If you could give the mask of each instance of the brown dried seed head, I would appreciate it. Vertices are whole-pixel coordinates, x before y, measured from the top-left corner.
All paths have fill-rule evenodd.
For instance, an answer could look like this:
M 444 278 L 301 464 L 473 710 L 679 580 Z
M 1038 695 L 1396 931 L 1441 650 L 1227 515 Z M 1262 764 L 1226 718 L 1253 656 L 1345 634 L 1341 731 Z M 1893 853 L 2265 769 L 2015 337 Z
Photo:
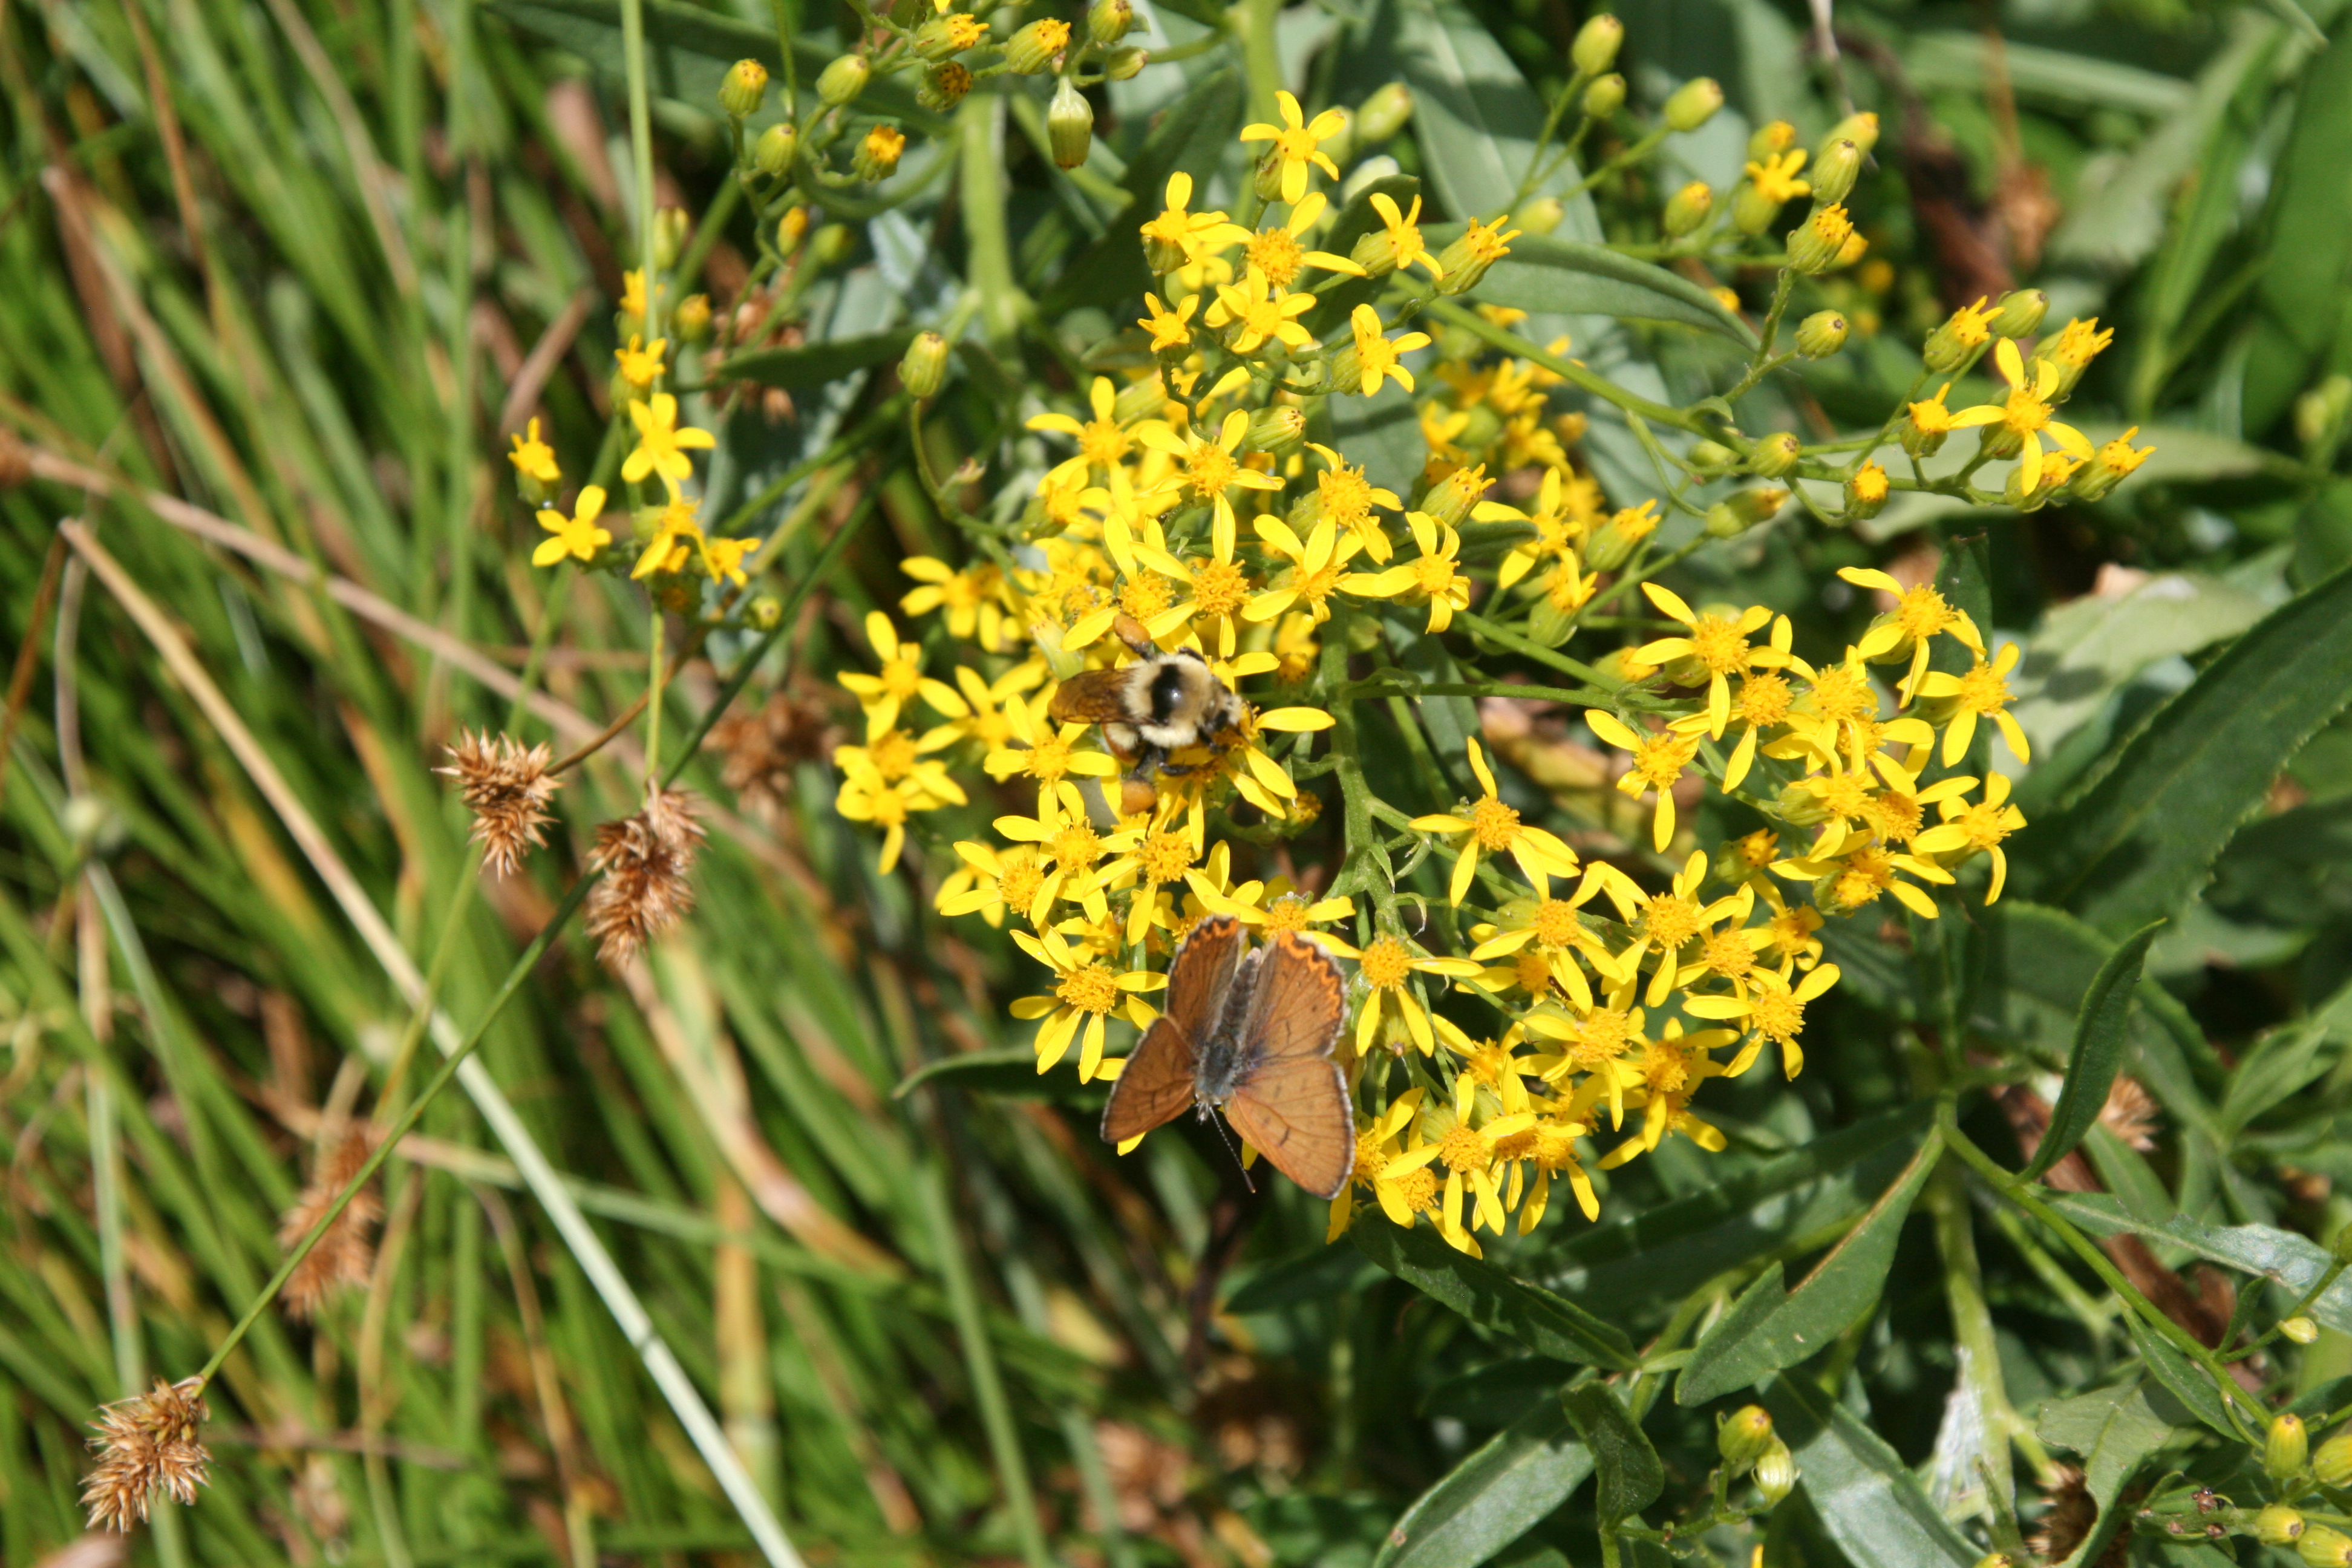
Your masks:
M 382 1215 L 381 1200 L 372 1186 L 360 1190 L 289 1278 L 282 1294 L 289 1311 L 298 1319 L 310 1319 L 339 1286 L 364 1284 L 374 1268 L 371 1232 Z M 310 1181 L 283 1216 L 278 1237 L 281 1248 L 291 1249 L 308 1235 L 331 1205 L 336 1196 L 364 1164 L 371 1150 L 365 1132 L 352 1128 L 315 1163 Z
M 542 827 L 553 819 L 543 809 L 561 784 L 546 772 L 551 754 L 545 743 L 526 749 L 509 736 L 461 733 L 457 745 L 448 749 L 453 765 L 435 771 L 459 780 L 463 798 L 475 817 L 472 837 L 485 847 L 485 868 L 500 878 L 511 874 L 526 849 L 543 845 Z
M 793 795 L 794 769 L 802 763 L 828 755 L 840 738 L 824 698 L 811 689 L 773 690 L 759 710 L 730 716 L 712 728 L 708 745 L 724 754 L 722 781 L 748 810 L 766 816 L 782 809 Z
M 588 896 L 585 916 L 587 930 L 598 942 L 602 961 L 617 967 L 692 909 L 691 868 L 704 833 L 694 818 L 692 796 L 686 791 L 655 790 L 638 815 L 601 825 L 590 864 L 604 876 Z
M 2146 1152 L 2153 1150 L 2161 1110 L 2155 1100 L 2137 1080 L 2127 1075 L 2119 1075 L 2113 1082 L 2098 1120 L 2115 1137 L 2137 1152 Z
M 184 1506 L 194 1503 L 197 1489 L 206 1483 L 209 1456 L 201 1439 L 201 1428 L 209 1413 L 203 1400 L 204 1381 L 191 1377 L 173 1384 L 158 1379 L 150 1393 L 108 1405 L 100 1410 L 89 1445 L 101 1458 L 84 1485 L 83 1500 L 92 1529 L 102 1525 L 126 1533 L 133 1521 L 146 1521 L 153 1492 L 159 1489 Z

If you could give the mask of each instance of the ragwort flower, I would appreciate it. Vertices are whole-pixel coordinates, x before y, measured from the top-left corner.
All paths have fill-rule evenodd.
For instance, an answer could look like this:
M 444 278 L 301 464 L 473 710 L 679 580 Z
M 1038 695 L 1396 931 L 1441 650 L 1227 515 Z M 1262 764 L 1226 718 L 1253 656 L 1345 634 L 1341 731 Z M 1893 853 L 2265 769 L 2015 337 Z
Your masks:
M 1549 831 L 1523 824 L 1518 812 L 1500 800 L 1496 784 L 1476 737 L 1466 742 L 1469 763 L 1484 793 L 1467 807 L 1467 815 L 1439 814 L 1412 818 L 1410 825 L 1414 830 L 1459 836 L 1455 861 L 1449 883 L 1449 902 L 1458 908 L 1473 879 L 1482 850 L 1489 856 L 1509 852 L 1540 896 L 1549 896 L 1550 876 L 1573 877 L 1579 868 L 1579 858 L 1569 846 Z

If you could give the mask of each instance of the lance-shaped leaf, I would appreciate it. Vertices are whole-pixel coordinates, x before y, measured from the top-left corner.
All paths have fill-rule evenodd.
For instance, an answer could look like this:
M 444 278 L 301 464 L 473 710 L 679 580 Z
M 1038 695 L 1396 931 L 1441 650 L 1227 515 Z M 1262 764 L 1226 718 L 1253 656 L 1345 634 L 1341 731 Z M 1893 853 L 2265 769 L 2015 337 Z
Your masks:
M 1661 1460 L 1637 1422 L 1612 1389 L 1600 1382 L 1581 1382 L 1562 1392 L 1561 1404 L 1591 1455 L 1599 1475 L 1597 1509 L 1605 1528 L 1634 1515 L 1655 1500 L 1664 1489 L 1664 1473 Z
M 1396 1521 L 1373 1563 L 1373 1568 L 1476 1568 L 1566 1501 L 1594 1468 L 1591 1452 L 1575 1434 L 1560 1400 L 1547 1397 L 1469 1456 L 1412 1503 Z
M 2122 942 L 2102 965 L 2084 996 L 2078 1012 L 2065 1079 L 2048 1129 L 2021 1175 L 2028 1180 L 2037 1179 L 2079 1143 L 2100 1115 L 2127 1047 L 2129 1017 L 2147 951 L 2164 923 L 2160 921 L 2147 925 Z
M 2152 1407 L 2142 1381 L 2136 1379 L 2125 1384 L 2049 1404 L 2037 1422 L 2036 1434 L 2046 1444 L 2071 1449 L 2082 1458 L 2084 1485 L 2099 1507 L 2095 1526 L 2068 1559 L 2070 1563 L 2096 1563 L 2114 1534 L 2127 1521 L 2127 1511 L 2114 1508 L 2117 1496 L 2147 1458 L 2169 1438 L 2175 1428 Z
M 1754 332 L 1704 289 L 1675 273 L 1602 247 L 1557 237 L 1521 234 L 1471 292 L 1475 299 L 1541 314 L 1580 314 L 1669 322 L 1715 332 L 1746 348 L 1754 346 Z M 1433 247 L 1441 247 L 1463 232 L 1461 224 L 1429 225 L 1426 237 Z
M 845 375 L 902 357 L 913 334 L 908 329 L 899 329 L 841 338 L 811 342 L 789 348 L 758 350 L 735 356 L 713 367 L 709 377 L 714 384 L 742 379 L 785 389 L 803 389 L 819 386 Z
M 1454 1250 L 1428 1228 L 1403 1229 L 1375 1215 L 1359 1221 L 1350 1233 L 1357 1246 L 1376 1264 L 1480 1326 L 1510 1336 L 1526 1348 L 1556 1360 L 1622 1370 L 1633 1366 L 1637 1358 L 1624 1331 L 1542 1288 L 1517 1280 L 1496 1266 Z
M 1894 1450 L 1849 1410 L 1805 1378 L 1776 1377 L 1761 1395 L 1780 1436 L 1792 1451 L 1803 1487 L 1829 1535 L 1853 1563 L 1907 1568 L 1971 1568 L 1982 1555 L 1945 1518 Z

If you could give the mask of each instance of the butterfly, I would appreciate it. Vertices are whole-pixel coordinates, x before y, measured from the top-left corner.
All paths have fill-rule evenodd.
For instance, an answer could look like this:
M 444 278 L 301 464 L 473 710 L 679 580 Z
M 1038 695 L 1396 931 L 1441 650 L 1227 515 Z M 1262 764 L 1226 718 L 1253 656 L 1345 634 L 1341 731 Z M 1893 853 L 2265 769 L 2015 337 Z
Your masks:
M 1332 956 L 1297 932 L 1283 931 L 1252 951 L 1239 921 L 1219 915 L 1203 921 L 1180 943 L 1170 966 L 1166 1013 L 1150 1026 L 1113 1085 L 1101 1126 L 1102 1137 L 1116 1145 L 1139 1136 L 1193 1107 L 1203 1121 L 1221 1107 L 1232 1127 L 1272 1164 L 1307 1191 L 1326 1199 L 1338 1195 L 1352 1173 L 1355 1134 L 1349 1090 L 1333 1053 L 1345 1015 L 1344 980 Z

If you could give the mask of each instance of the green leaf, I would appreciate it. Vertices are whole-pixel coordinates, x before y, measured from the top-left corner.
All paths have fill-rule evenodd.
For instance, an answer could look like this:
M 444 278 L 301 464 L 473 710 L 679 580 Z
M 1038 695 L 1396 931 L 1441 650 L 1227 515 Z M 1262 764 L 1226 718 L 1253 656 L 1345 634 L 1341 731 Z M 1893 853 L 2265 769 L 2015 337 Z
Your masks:
M 1637 1364 L 1633 1347 L 1622 1330 L 1542 1288 L 1516 1279 L 1496 1267 L 1456 1251 L 1428 1228 L 1402 1229 L 1376 1214 L 1358 1222 L 1350 1233 L 1358 1247 L 1373 1262 L 1483 1328 L 1507 1334 L 1527 1348 L 1559 1361 L 1623 1370 Z
M 1713 331 L 1747 349 L 1755 346 L 1755 332 L 1696 283 L 1653 264 L 1629 258 L 1604 247 L 1555 237 L 1522 234 L 1471 292 L 1477 299 L 1540 314 L 1585 314 L 1669 322 Z M 1426 237 L 1433 248 L 1441 248 L 1461 231 L 1463 225 L 1429 225 Z
M 1610 1387 L 1598 1382 L 1582 1382 L 1563 1390 L 1560 1398 L 1567 1414 L 1591 1452 L 1598 1472 L 1598 1511 L 1605 1527 L 1638 1514 L 1656 1500 L 1664 1489 L 1664 1473 L 1661 1460 L 1641 1427 Z
M 644 0 L 647 78 L 651 93 L 716 118 L 720 113 L 716 96 L 728 70 L 740 58 L 755 58 L 781 80 L 782 59 L 774 32 L 677 0 Z M 488 8 L 515 25 L 578 55 L 611 83 L 625 79 L 618 0 L 488 0 Z M 911 89 L 899 79 L 877 76 L 860 98 L 860 108 L 889 116 L 937 136 L 950 121 L 917 105 Z M 811 84 L 833 57 L 829 47 L 803 35 L 793 41 L 800 79 Z
M 1423 166 L 1445 216 L 1459 219 L 1493 217 L 1508 211 L 1530 161 L 1544 115 L 1543 104 L 1493 36 L 1454 0 L 1398 0 L 1393 10 L 1400 25 L 1394 58 L 1415 99 L 1414 127 L 1423 153 Z M 1565 228 L 1580 239 L 1600 239 L 1588 200 L 1571 201 Z M 1563 165 L 1568 177 L 1575 177 L 1575 161 Z
M 1811 1358 L 1870 1311 L 1880 1297 L 1905 1218 L 1941 1152 L 1941 1140 L 1931 1133 L 1901 1175 L 1853 1227 L 1791 1292 L 1775 1301 L 1761 1279 L 1696 1347 L 1676 1386 L 1675 1403 L 1687 1405 L 1716 1398 Z
M 2069 1220 L 2098 1237 L 2127 1233 L 2178 1247 L 2207 1260 L 2269 1280 L 2297 1299 L 2312 1289 L 2334 1264 L 2329 1250 L 2306 1237 L 2267 1225 L 2210 1226 L 2178 1215 L 2157 1219 L 2130 1215 L 2107 1194 L 2048 1194 L 2043 1198 Z M 2352 1332 L 2352 1278 L 2340 1277 L 2307 1309 L 2314 1318 L 2330 1327 Z
M 2145 1459 L 2168 1439 L 2175 1429 L 2152 1408 L 2140 1379 L 2128 1384 L 2049 1404 L 2043 1410 L 2036 1426 L 2037 1436 L 2047 1445 L 2067 1448 L 2082 1457 L 2084 1484 L 2099 1507 L 2096 1525 L 2067 1561 L 2076 1563 L 2095 1562 L 2129 1514 L 2113 1507 L 2123 1487 L 2132 1479 Z
M 2243 416 L 2247 434 L 2260 436 L 2279 417 L 2325 362 L 2342 327 L 2344 293 L 2352 269 L 2352 180 L 2347 180 L 2344 150 L 2352 144 L 2352 33 L 2346 33 L 2318 56 L 2304 76 L 2292 128 L 2273 168 L 2263 269 L 2253 289 L 2256 325 L 2246 363 Z
M 1807 1379 L 1775 1376 L 1760 1394 L 1780 1436 L 1792 1449 L 1803 1488 L 1828 1534 L 1853 1563 L 1922 1568 L 1940 1563 L 1972 1568 L 1982 1554 L 1951 1526 L 1891 1447 L 1851 1412 Z
M 2126 1310 L 2122 1317 L 2127 1334 L 2150 1373 L 2187 1413 L 2233 1442 L 2242 1436 L 2231 1422 L 2213 1379 L 2161 1333 L 2147 1323 L 2137 1311 Z
M 1372 1568 L 1477 1568 L 1565 1502 L 1593 1469 L 1592 1452 L 1575 1436 L 1561 1401 L 1548 1397 L 1469 1456 L 1412 1504 L 1394 1522 Z
M 1559 1265 L 1542 1280 L 1551 1289 L 1580 1300 L 1626 1301 L 1678 1299 L 1695 1280 L 1709 1279 L 1773 1254 L 1790 1256 L 1822 1246 L 1849 1228 L 1906 1163 L 1932 1119 L 1932 1105 L 1916 1103 L 1863 1120 L 1706 1189 L 1573 1237 L 1554 1251 Z
M 1379 393 L 1370 399 L 1355 395 L 1329 397 L 1325 404 L 1338 447 L 1361 468 L 1370 482 L 1402 496 L 1409 494 L 1426 464 L 1429 451 L 1421 428 L 1419 408 L 1412 396 L 1393 380 L 1384 380 Z
M 2116 936 L 2176 910 L 2199 889 L 2240 823 L 2257 810 L 2294 752 L 2352 698 L 2352 574 L 2347 567 L 2277 609 L 2237 640 L 2132 738 L 2110 772 L 2059 814 L 2032 824 L 2031 860 L 2018 856 L 2020 894 L 2066 906 L 2097 928 Z
M 1223 1310 L 1237 1315 L 1264 1312 L 1350 1293 L 1378 1276 L 1360 1254 L 1335 1246 L 1317 1245 L 1307 1252 L 1256 1268 L 1236 1283 L 1224 1299 Z
M 1040 309 L 1049 319 L 1082 303 L 1108 305 L 1139 298 L 1157 286 L 1147 267 L 1138 229 L 1162 207 L 1168 178 L 1181 170 L 1202 181 L 1213 172 L 1237 129 L 1244 96 L 1243 79 L 1237 72 L 1224 68 L 1202 79 L 1160 113 L 1146 140 L 1129 163 L 1119 184 L 1129 195 L 1127 205 L 1107 221 L 1104 234 L 1076 256 L 1042 298 Z
M 2147 950 L 2164 923 L 2161 920 L 2146 926 L 2120 944 L 2103 964 L 2081 1000 L 2064 1081 L 2048 1129 L 2021 1176 L 2035 1181 L 2080 1142 L 2103 1109 L 2126 1048 L 2129 1016 Z
M 914 333 L 905 328 L 836 339 L 810 342 L 793 347 L 756 351 L 729 359 L 711 369 L 709 381 L 746 380 L 785 389 L 805 389 L 822 385 L 845 375 L 898 359 L 904 354 Z

